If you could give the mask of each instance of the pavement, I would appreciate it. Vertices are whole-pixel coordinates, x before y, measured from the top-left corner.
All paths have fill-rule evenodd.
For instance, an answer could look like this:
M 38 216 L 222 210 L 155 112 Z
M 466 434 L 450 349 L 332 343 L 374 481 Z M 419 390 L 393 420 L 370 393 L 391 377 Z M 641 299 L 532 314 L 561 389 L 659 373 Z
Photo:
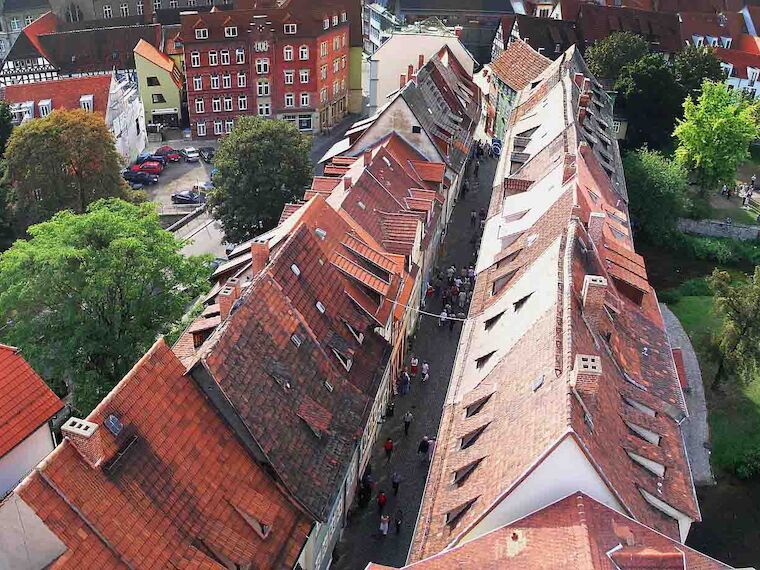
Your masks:
M 703 382 L 699 363 L 690 338 L 676 316 L 666 305 L 660 304 L 666 328 L 672 347 L 681 348 L 684 362 L 688 388 L 684 392 L 689 416 L 681 425 L 689 462 L 695 485 L 700 486 L 714 485 L 716 482 L 710 467 L 710 440 L 707 408 Z
M 458 347 L 461 324 L 457 324 L 453 330 L 439 328 L 435 317 L 421 316 L 415 336 L 409 344 L 409 352 L 417 355 L 421 363 L 426 359 L 430 364 L 430 378 L 425 384 L 413 379 L 410 394 L 403 396 L 395 396 L 395 415 L 387 419 L 379 434 L 371 460 L 372 474 L 377 482 L 376 491 L 382 489 L 389 497 L 384 511 L 391 516 L 391 529 L 385 538 L 379 534 L 379 518 L 374 492 L 369 506 L 362 508 L 355 502 L 349 515 L 349 522 L 335 551 L 335 560 L 331 568 L 335 570 L 361 570 L 371 562 L 397 567 L 405 564 L 422 498 L 429 467 L 429 463 L 420 459 L 417 454 L 417 448 L 423 436 L 436 437 L 452 370 Z M 471 244 L 470 210 L 488 208 L 497 161 L 493 159 L 483 159 L 479 171 L 479 189 L 470 191 L 454 208 L 438 264 L 442 268 L 454 264 L 459 268 L 474 263 L 474 253 Z M 402 417 L 408 409 L 414 416 L 409 435 L 404 437 Z M 395 445 L 390 462 L 386 463 L 383 444 L 388 437 L 394 439 Z M 398 496 L 394 496 L 390 479 L 395 471 L 402 477 Z M 392 523 L 398 508 L 402 510 L 403 522 L 400 533 L 396 534 Z M 440 299 L 433 299 L 425 309 L 436 314 L 441 310 Z

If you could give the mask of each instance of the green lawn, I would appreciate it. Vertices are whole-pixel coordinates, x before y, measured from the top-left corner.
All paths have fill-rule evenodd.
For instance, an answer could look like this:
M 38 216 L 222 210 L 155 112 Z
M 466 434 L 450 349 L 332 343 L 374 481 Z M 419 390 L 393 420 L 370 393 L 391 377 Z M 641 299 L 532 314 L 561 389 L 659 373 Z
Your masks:
M 716 471 L 733 472 L 741 459 L 749 449 L 760 449 L 760 379 L 756 379 L 746 385 L 728 386 L 724 393 L 713 391 L 710 387 L 717 368 L 716 355 L 709 347 L 709 340 L 713 332 L 720 325 L 720 319 L 712 312 L 712 296 L 685 296 L 668 306 L 678 317 L 691 339 L 700 361 L 708 404 L 712 446 L 711 462 Z

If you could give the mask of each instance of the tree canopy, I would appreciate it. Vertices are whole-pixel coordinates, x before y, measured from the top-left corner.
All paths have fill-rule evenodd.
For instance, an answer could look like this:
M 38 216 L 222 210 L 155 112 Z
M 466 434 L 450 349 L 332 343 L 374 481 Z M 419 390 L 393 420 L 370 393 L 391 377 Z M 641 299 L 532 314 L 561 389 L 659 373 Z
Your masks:
M 669 65 L 659 54 L 649 54 L 623 68 L 614 86 L 629 122 L 628 131 L 628 141 L 634 148 L 645 144 L 654 149 L 661 149 L 669 147 L 676 118 L 680 111 L 683 95 L 680 87 L 677 83 Z
M 689 95 L 699 98 L 704 80 L 720 82 L 724 79 L 724 73 L 713 49 L 708 47 L 699 47 L 690 45 L 676 54 L 673 64 L 673 71 L 677 83 L 681 86 L 684 96 Z
M 680 163 L 697 174 L 698 180 L 705 193 L 722 183 L 734 185 L 736 169 L 749 155 L 749 143 L 760 135 L 756 119 L 759 103 L 749 101 L 736 91 L 729 91 L 724 84 L 708 81 L 703 84 L 702 92 L 696 102 L 691 96 L 684 101 L 684 118 L 678 122 L 674 134 L 677 140 L 676 156 Z
M 658 152 L 642 148 L 624 154 L 623 163 L 629 198 L 629 207 L 631 216 L 641 234 L 652 243 L 660 243 L 667 238 L 675 228 L 676 220 L 687 213 L 690 205 L 690 199 L 688 194 L 687 175 L 685 169 L 676 162 Z
M 630 32 L 616 32 L 603 39 L 596 42 L 586 50 L 585 57 L 590 70 L 599 79 L 605 79 L 614 84 L 624 67 L 637 61 L 649 53 L 649 45 L 644 38 Z
M 16 219 L 21 229 L 48 219 L 57 212 L 68 209 L 78 213 L 84 212 L 89 204 L 101 198 L 128 196 L 127 187 L 120 175 L 121 158 L 116 150 L 113 138 L 101 116 L 80 110 L 56 110 L 46 117 L 29 121 L 14 129 L 9 139 L 5 154 L 8 179 L 14 187 L 14 203 Z
M 301 197 L 311 178 L 311 164 L 309 158 L 310 142 L 292 123 L 280 120 L 271 120 L 258 117 L 244 117 L 239 119 L 231 133 L 222 140 L 214 159 L 214 166 L 218 169 L 213 178 L 214 188 L 209 200 L 214 217 L 220 220 L 228 241 L 240 242 L 276 225 L 285 203 Z
M 28 228 L 30 239 L 18 239 L 11 248 L 0 256 L 0 322 L 7 325 L 0 330 L 3 341 L 22 348 L 29 362 L 59 390 L 63 382 L 72 390 L 78 413 L 87 414 L 150 347 L 157 335 L 166 331 L 181 317 L 190 301 L 207 287 L 208 270 L 205 258 L 186 258 L 179 252 L 183 244 L 159 225 L 158 216 L 152 204 L 135 205 L 116 199 L 95 202 L 84 215 L 63 210 L 48 221 Z
M 13 129 L 12 116 L 10 110 L 10 104 L 6 101 L 0 101 L 0 156 L 4 153 L 7 144 Z

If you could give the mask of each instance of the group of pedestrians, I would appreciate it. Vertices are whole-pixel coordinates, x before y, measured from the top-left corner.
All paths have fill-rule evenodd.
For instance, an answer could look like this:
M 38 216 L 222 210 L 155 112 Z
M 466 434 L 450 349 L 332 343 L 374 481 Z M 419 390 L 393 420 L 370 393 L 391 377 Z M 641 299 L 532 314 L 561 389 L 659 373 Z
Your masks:
M 431 295 L 440 300 L 441 304 L 441 311 L 438 317 L 438 326 L 443 329 L 448 328 L 449 332 L 453 331 L 456 322 L 461 322 L 466 316 L 466 311 L 472 299 L 475 279 L 474 265 L 465 266 L 458 268 L 453 264 L 444 271 L 439 271 L 433 279 Z
M 402 395 L 407 395 L 411 389 L 412 380 L 420 379 L 422 383 L 428 382 L 429 378 L 430 365 L 426 360 L 422 362 L 421 369 L 417 355 L 411 355 L 409 366 L 405 366 L 402 371 L 397 380 L 396 393 Z

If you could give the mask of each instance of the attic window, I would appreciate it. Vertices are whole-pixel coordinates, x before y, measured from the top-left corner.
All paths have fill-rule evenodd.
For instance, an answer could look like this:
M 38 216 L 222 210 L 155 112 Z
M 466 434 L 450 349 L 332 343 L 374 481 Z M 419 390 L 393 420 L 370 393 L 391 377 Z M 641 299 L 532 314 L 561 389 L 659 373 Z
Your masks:
M 346 370 L 346 371 L 350 371 L 352 364 L 352 359 L 347 357 L 343 355 L 337 350 L 333 348 L 333 352 Z
M 633 461 L 646 469 L 655 475 L 661 478 L 664 477 L 666 469 L 665 466 L 657 462 L 630 451 L 626 450 L 626 452 Z
M 491 329 L 501 317 L 505 312 L 506 311 L 503 311 L 490 318 L 485 321 L 485 329 L 486 331 Z
M 661 436 L 655 432 L 644 427 L 628 421 L 624 420 L 625 423 L 630 430 L 636 435 L 640 437 L 649 443 L 654 445 L 659 446 L 661 438 Z
M 358 332 L 346 321 L 344 321 L 344 322 L 351 333 L 360 345 L 361 344 L 362 344 L 364 337 L 363 333 L 359 332 Z
M 421 133 L 421 126 L 417 125 L 413 125 L 412 128 L 412 133 L 417 134 Z
M 526 295 L 517 301 L 513 303 L 514 311 L 517 312 L 521 309 L 532 295 L 532 292 L 527 295 Z
M 532 385 L 532 389 L 534 393 L 535 392 L 543 385 L 545 379 L 545 375 L 543 373 L 538 375 L 534 378 Z
M 464 450 L 468 448 L 474 444 L 479 438 L 489 424 L 486 424 L 470 432 L 461 438 L 461 442 L 460 449 Z
M 114 436 L 118 436 L 121 432 L 123 428 L 123 426 L 121 422 L 117 416 L 113 414 L 109 414 L 103 422 L 106 427 Z
M 322 314 L 324 314 L 326 310 L 325 306 L 319 301 L 317 301 L 315 305 L 318 311 Z
M 195 38 L 199 40 L 206 39 L 208 38 L 208 29 L 206 28 L 199 28 L 195 30 Z
M 514 270 L 498 278 L 493 282 L 492 287 L 492 295 L 498 294 L 511 280 L 514 276 L 518 270 Z
M 329 392 L 333 392 L 334 388 L 330 382 L 326 380 L 325 380 L 323 384 L 324 386 L 328 391 Z
M 238 33 L 238 31 L 237 27 L 233 26 L 229 27 L 225 27 L 225 37 L 230 38 L 237 37 Z
M 358 200 L 357 205 L 360 209 L 364 210 L 366 209 L 366 205 L 363 202 L 359 201 Z
M 500 268 L 510 263 L 516 259 L 520 254 L 522 252 L 522 248 L 521 248 L 499 260 L 496 264 L 496 268 Z
M 298 348 L 302 344 L 302 340 L 298 335 L 294 333 L 290 338 L 293 344 Z
M 296 264 L 292 264 L 290 267 L 292 272 L 297 276 L 300 276 L 301 272 L 299 268 Z
M 476 359 L 476 367 L 479 369 L 483 367 L 490 359 L 495 353 L 497 351 L 491 351 L 491 352 L 484 355 Z
M 446 524 L 451 527 L 455 526 L 462 517 L 472 506 L 477 499 L 473 499 L 451 510 L 446 513 Z
M 623 396 L 624 402 L 630 406 L 638 411 L 647 415 L 651 417 L 656 417 L 656 412 L 655 410 L 636 400 Z
M 507 215 L 504 219 L 505 222 L 510 222 L 517 221 L 521 219 L 527 214 L 529 210 L 526 210 L 522 211 Z
M 324 229 L 320 228 L 316 228 L 315 230 L 315 234 L 322 240 L 324 240 L 327 234 L 327 233 Z
M 454 483 L 457 487 L 461 487 L 465 483 L 467 479 L 474 471 L 482 461 L 483 457 L 459 469 L 454 472 Z
M 483 397 L 466 407 L 465 412 L 465 418 L 469 418 L 479 413 L 490 399 L 492 397 L 492 393 Z

